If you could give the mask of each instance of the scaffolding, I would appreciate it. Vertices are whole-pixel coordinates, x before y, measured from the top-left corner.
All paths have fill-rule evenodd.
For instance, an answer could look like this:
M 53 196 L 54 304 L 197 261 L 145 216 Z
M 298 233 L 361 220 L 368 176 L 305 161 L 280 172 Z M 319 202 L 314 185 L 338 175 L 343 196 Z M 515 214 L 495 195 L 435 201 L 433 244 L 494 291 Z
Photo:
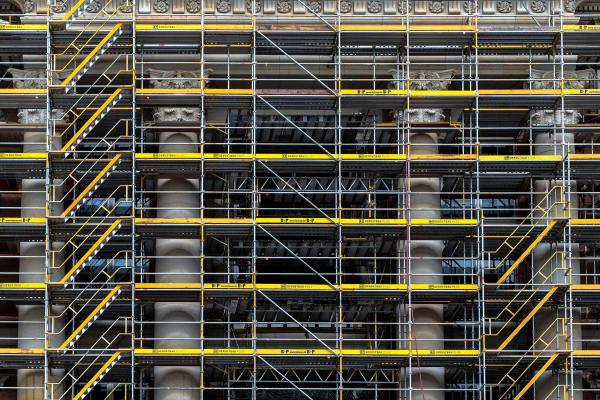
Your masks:
M 0 298 L 2 302 L 0 349 L 0 399 L 180 399 L 447 399 L 600 399 L 600 333 L 597 322 L 600 305 L 600 155 L 598 140 L 600 128 L 600 14 L 596 1 L 541 0 L 513 1 L 319 0 L 233 1 L 52 0 L 48 4 L 29 1 L 0 6 L 0 133 Z

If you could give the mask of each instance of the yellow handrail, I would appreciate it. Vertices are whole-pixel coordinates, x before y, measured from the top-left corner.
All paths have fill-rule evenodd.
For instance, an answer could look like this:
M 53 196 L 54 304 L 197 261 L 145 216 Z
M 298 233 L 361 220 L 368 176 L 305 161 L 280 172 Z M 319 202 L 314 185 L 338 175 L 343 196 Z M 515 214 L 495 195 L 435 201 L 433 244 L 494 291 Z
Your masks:
M 82 398 L 87 394 L 88 390 L 96 384 L 106 370 L 108 370 L 113 364 L 121 356 L 121 352 L 117 351 L 108 359 L 94 375 L 84 386 L 73 398 L 73 400 L 78 400 Z
M 69 260 L 82 245 L 89 239 L 91 239 L 93 234 L 101 227 L 103 222 L 114 217 L 111 217 L 112 212 L 122 205 L 123 202 L 127 202 L 128 200 L 116 202 L 110 210 L 104 207 L 117 193 L 120 190 L 125 189 L 126 192 L 131 187 L 128 185 L 121 185 L 114 190 L 98 207 L 96 211 L 74 232 L 70 239 L 63 243 L 63 244 L 60 248 L 51 250 L 51 264 L 50 269 L 59 270 L 63 268 L 69 261 Z M 75 249 L 68 257 L 64 257 L 64 259 L 60 265 L 54 267 L 54 255 L 57 254 L 62 255 L 66 250 L 69 245 L 73 246 Z M 97 216 L 96 214 L 101 211 L 105 211 L 108 215 L 100 217 L 101 221 L 97 222 L 91 232 L 84 233 L 84 231 L 93 221 Z M 75 243 L 75 238 L 79 238 L 81 234 L 84 238 L 81 243 Z
M 85 57 L 71 72 L 61 83 L 62 84 L 58 85 L 63 87 L 69 84 L 73 79 L 84 67 L 100 50 L 116 33 L 120 29 L 122 28 L 123 23 L 119 23 L 114 26 L 102 40 L 96 45 L 92 51 L 85 56 Z
M 533 242 L 525 249 L 519 257 L 505 272 L 498 280 L 496 283 L 499 285 L 505 281 L 510 275 L 526 258 L 533 250 L 548 234 L 554 227 L 558 221 L 554 220 L 549 223 Z
M 552 296 L 558 288 L 553 286 L 544 297 L 536 305 L 518 325 L 508 336 L 502 343 L 498 348 L 499 351 L 503 350 L 521 330 L 533 317 L 539 310 Z
M 96 119 L 113 101 L 122 91 L 122 86 L 116 89 L 93 114 L 77 131 L 69 141 L 62 147 L 61 151 L 65 152 L 69 150 L 69 149 Z
M 500 380 L 495 386 L 501 386 L 506 379 L 510 382 L 509 386 L 499 398 L 498 400 L 504 399 L 510 392 L 514 386 L 518 384 L 521 378 L 526 375 L 530 368 L 535 365 L 536 361 L 541 357 L 547 353 L 547 351 L 553 342 L 558 339 L 566 336 L 565 329 L 565 318 L 558 318 L 551 322 L 548 326 L 538 337 L 530 347 L 527 352 L 520 356 L 513 366 L 509 370 Z M 515 370 L 522 360 L 529 360 L 528 355 L 532 350 L 535 355 L 527 367 L 516 377 L 512 377 L 510 373 Z M 542 338 L 550 331 L 556 330 L 555 325 L 558 321 L 561 325 L 562 333 L 558 333 L 550 340 L 547 341 Z M 556 357 L 553 358 L 554 355 L 558 356 L 558 351 L 554 351 L 550 358 L 554 360 Z M 543 343 L 544 347 L 540 349 L 535 348 L 539 343 Z
M 122 287 L 121 285 L 116 285 L 103 299 L 92 311 L 72 332 L 67 338 L 59 347 L 59 349 L 63 350 L 70 346 L 76 337 L 85 329 L 95 316 L 99 314 L 106 304 L 114 297 L 118 294 Z
M 71 42 L 61 53 L 51 53 L 50 55 L 53 60 L 53 69 L 49 72 L 57 73 L 64 72 L 67 68 L 81 53 L 96 36 L 99 32 L 103 31 L 103 28 L 110 22 L 112 17 L 116 15 L 118 10 L 116 9 L 110 14 L 105 12 L 105 9 L 112 3 L 108 0 L 103 8 L 94 16 L 94 18 L 85 25 Z M 90 30 L 86 29 L 97 24 L 96 19 L 101 15 L 108 15 L 107 19 L 99 20 L 102 22 L 95 29 L 88 39 L 83 43 L 79 45 L 76 44 L 77 40 Z M 56 68 L 56 58 L 67 55 L 68 53 L 72 56 L 65 65 L 59 69 Z M 75 53 L 70 54 L 69 49 L 75 48 Z
M 94 179 L 90 182 L 74 200 L 63 212 L 61 216 L 66 217 L 81 201 L 94 187 L 102 178 L 105 174 L 106 175 L 120 159 L 122 155 L 121 152 L 113 157 Z
M 533 291 L 529 293 L 528 297 L 520 300 L 520 305 L 515 311 L 511 311 L 510 307 L 519 300 L 522 294 L 526 292 L 525 288 L 520 289 L 508 303 L 495 317 L 487 319 L 488 324 L 491 326 L 491 322 L 500 319 L 505 312 L 508 312 L 510 316 L 500 328 L 497 332 L 486 334 L 485 337 L 496 337 L 500 335 L 519 314 L 519 313 L 539 291 L 542 288 L 549 285 L 547 282 L 552 278 L 557 271 L 562 270 L 566 270 L 562 267 L 553 268 L 546 276 L 542 272 L 548 263 L 554 261 L 555 255 L 560 254 L 563 260 L 565 255 L 561 252 L 556 252 L 550 256 L 532 277 L 524 286 L 526 287 L 532 284 L 538 275 L 540 275 L 544 277 L 543 281 L 539 283 Z M 560 261 L 560 265 L 564 265 L 564 261 Z M 553 287 L 550 289 L 555 289 L 558 287 Z
M 110 226 L 94 243 L 87 251 L 74 265 L 65 275 L 59 282 L 64 284 L 73 277 L 73 276 L 82 266 L 94 252 L 109 236 L 113 232 L 120 227 L 123 221 L 121 217 L 113 222 Z
M 554 186 L 532 209 L 530 213 L 519 223 L 507 237 L 492 253 L 499 253 L 504 246 L 510 249 L 495 267 L 487 267 L 488 270 L 496 270 L 502 267 L 507 261 L 511 259 L 513 254 L 519 246 L 531 233 L 539 224 L 547 221 L 547 216 L 554 207 L 561 204 L 566 204 L 566 202 L 561 200 L 555 201 L 545 209 L 541 205 L 548 200 L 555 191 L 559 192 L 558 199 L 563 199 L 563 188 L 560 186 Z M 551 230 L 555 225 L 558 222 L 554 220 L 549 222 L 542 232 L 517 260 L 516 265 L 509 268 L 509 272 L 504 274 L 496 283 L 501 284 L 521 263 L 533 249 Z M 522 226 L 529 223 L 530 219 L 534 219 L 534 223 L 529 228 L 525 234 L 518 234 Z M 518 242 L 514 245 L 509 244 L 509 239 L 519 238 Z M 542 212 L 540 216 L 534 216 L 538 212 Z

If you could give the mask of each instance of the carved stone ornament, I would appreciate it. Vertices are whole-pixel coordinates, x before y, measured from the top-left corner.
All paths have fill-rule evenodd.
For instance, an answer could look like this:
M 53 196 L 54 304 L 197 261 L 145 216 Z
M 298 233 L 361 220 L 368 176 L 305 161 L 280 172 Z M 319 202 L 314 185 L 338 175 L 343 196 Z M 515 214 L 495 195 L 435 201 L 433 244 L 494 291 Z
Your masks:
M 445 7 L 444 3 L 441 1 L 430 1 L 428 7 L 430 12 L 438 14 L 438 13 L 442 13 L 444 11 Z
M 255 13 L 258 13 L 262 11 L 262 3 L 260 0 L 256 0 L 254 1 Z M 246 2 L 246 6 L 247 12 L 252 13 L 253 1 L 251 0 L 247 0 Z
M 119 4 L 118 8 L 121 13 L 132 13 L 133 9 L 133 5 L 132 1 L 134 0 L 121 0 Z
M 564 3 L 565 11 L 571 13 L 575 12 L 576 8 L 575 4 L 575 0 L 565 0 Z
M 352 5 L 351 1 L 347 0 L 341 0 L 340 3 L 340 12 L 345 14 L 348 13 L 352 12 Z
M 194 13 L 192 14 L 200 13 L 201 9 L 201 4 L 200 0 L 186 0 L 185 3 L 185 8 L 188 13 Z
M 530 3 L 530 8 L 532 12 L 538 13 L 542 13 L 546 11 L 547 7 L 547 5 L 545 1 L 541 0 L 535 0 Z
M 512 1 L 508 1 L 502 0 L 504 1 L 500 1 L 496 4 L 496 8 L 499 13 L 508 13 L 512 12 L 513 8 L 513 4 Z
M 87 6 L 85 10 L 89 13 L 98 13 L 102 8 L 102 3 L 99 2 L 101 1 L 95 0 L 91 0 Z
M 475 13 L 476 9 L 476 3 L 472 0 L 467 0 L 463 2 L 463 9 L 465 13 L 469 13 L 470 14 Z
M 22 70 L 13 68 L 9 68 L 8 71 L 14 78 L 13 83 L 13 88 L 47 88 L 47 75 L 45 69 L 27 70 Z
M 223 13 L 228 13 L 230 12 L 232 8 L 231 4 L 229 0 L 218 0 L 216 4 L 216 8 L 218 12 Z
M 308 2 L 308 6 L 312 12 L 317 13 L 321 13 L 323 7 L 320 1 L 316 0 L 312 0 Z
M 289 13 L 292 9 L 292 5 L 290 1 L 286 0 L 278 0 L 276 4 L 276 8 L 277 12 L 282 13 Z
M 537 127 L 544 126 L 553 126 L 562 125 L 564 120 L 564 124 L 577 124 L 581 118 L 581 114 L 576 110 L 564 110 L 564 114 L 562 110 L 549 110 L 535 110 L 531 112 L 531 121 L 532 125 Z
M 25 0 L 23 4 L 23 12 L 25 13 L 29 13 L 33 12 L 35 7 L 35 3 L 31 0 Z
M 157 107 L 153 115 L 155 120 L 158 121 L 166 122 L 170 121 L 175 122 L 194 122 L 200 120 L 200 107 Z
M 367 5 L 367 9 L 369 13 L 379 13 L 383 10 L 383 5 L 381 0 L 368 0 Z
M 150 78 L 150 85 L 155 88 L 202 88 L 202 83 L 201 75 L 199 72 L 178 70 L 180 71 L 172 70 L 165 70 L 147 69 L 146 72 Z M 204 74 L 207 76 L 213 71 L 210 69 L 205 69 Z
M 67 11 L 67 1 L 65 0 L 61 0 L 63 1 L 58 1 L 53 5 L 52 6 L 52 11 L 55 13 L 63 13 Z
M 401 14 L 408 14 L 406 13 L 412 11 L 412 2 L 409 1 L 411 0 L 408 0 L 408 9 L 406 4 L 407 2 L 407 0 L 398 0 L 397 7 L 398 12 Z
M 168 0 L 155 0 L 153 4 L 153 8 L 155 12 L 160 13 L 165 13 L 169 11 L 170 7 Z
M 410 89 L 415 90 L 446 90 L 450 84 L 452 75 L 454 74 L 454 70 L 445 70 L 443 71 L 421 71 L 411 74 L 410 79 Z
M 589 87 L 591 82 L 593 82 L 596 76 L 596 72 L 592 69 L 585 69 L 587 70 L 571 71 L 567 71 L 563 73 L 564 89 L 584 89 Z M 560 88 L 560 76 L 554 75 L 553 71 L 532 70 L 531 75 L 532 82 L 531 85 L 532 89 L 545 89 Z
M 415 123 L 433 123 L 443 121 L 445 118 L 445 116 L 442 109 L 432 108 L 424 108 L 420 109 L 414 109 L 406 110 L 397 114 L 398 118 L 402 121 L 409 121 Z

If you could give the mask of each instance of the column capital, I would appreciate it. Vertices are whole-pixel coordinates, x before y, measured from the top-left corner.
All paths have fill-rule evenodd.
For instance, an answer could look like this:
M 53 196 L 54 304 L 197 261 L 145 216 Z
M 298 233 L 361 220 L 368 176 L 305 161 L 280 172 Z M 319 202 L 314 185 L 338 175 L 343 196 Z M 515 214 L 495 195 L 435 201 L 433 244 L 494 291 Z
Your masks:
M 587 70 L 571 71 L 565 71 L 563 75 L 564 77 L 564 89 L 584 89 L 590 87 L 597 77 L 596 71 L 592 69 L 585 69 Z M 545 89 L 560 88 L 560 73 L 552 71 L 537 70 L 533 69 L 531 72 L 531 89 Z
M 411 71 L 408 74 L 403 71 L 399 71 L 395 69 L 388 70 L 392 75 L 394 80 L 390 84 L 391 88 L 400 89 L 425 90 L 445 90 L 450 86 L 452 78 L 456 71 L 452 69 L 442 70 L 423 70 Z
M 210 69 L 204 69 L 204 76 L 199 72 L 184 70 L 168 70 L 146 69 L 145 71 L 150 78 L 150 84 L 155 88 L 202 88 L 202 80 L 207 80 L 209 75 L 213 71 Z
M 16 88 L 47 88 L 47 76 L 46 69 L 38 69 L 24 70 L 13 68 L 9 68 L 8 71 L 13 77 L 13 86 Z

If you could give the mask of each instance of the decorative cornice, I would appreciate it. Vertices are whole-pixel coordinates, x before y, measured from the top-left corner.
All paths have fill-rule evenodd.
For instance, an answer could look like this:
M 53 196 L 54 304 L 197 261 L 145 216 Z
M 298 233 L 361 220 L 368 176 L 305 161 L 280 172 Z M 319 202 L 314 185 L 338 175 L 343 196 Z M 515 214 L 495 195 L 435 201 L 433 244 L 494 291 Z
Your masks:
M 302 15 L 314 14 L 327 15 L 343 14 L 397 16 L 404 15 L 408 12 L 417 16 L 462 16 L 471 15 L 476 12 L 482 17 L 498 15 L 503 17 L 508 16 L 558 16 L 560 12 L 560 6 L 562 2 L 564 15 L 571 15 L 583 0 L 520 0 L 359 0 L 328 0 L 309 0 L 302 2 L 291 0 L 254 0 L 256 2 L 255 13 L 261 15 L 291 15 L 295 14 Z M 205 0 L 202 5 L 201 0 L 137 0 L 137 14 L 159 14 L 172 13 L 199 14 L 203 12 L 207 15 L 214 14 L 219 15 L 252 13 L 253 0 Z M 54 0 L 53 11 L 58 14 L 66 12 L 76 0 Z M 41 0 L 18 0 L 19 6 L 25 13 L 36 13 L 33 2 Z M 117 8 L 120 13 L 131 13 L 133 8 L 122 5 L 125 0 L 114 0 L 119 4 Z M 97 5 L 86 8 L 86 13 L 96 13 Z M 38 4 L 37 13 L 42 13 L 43 9 Z

